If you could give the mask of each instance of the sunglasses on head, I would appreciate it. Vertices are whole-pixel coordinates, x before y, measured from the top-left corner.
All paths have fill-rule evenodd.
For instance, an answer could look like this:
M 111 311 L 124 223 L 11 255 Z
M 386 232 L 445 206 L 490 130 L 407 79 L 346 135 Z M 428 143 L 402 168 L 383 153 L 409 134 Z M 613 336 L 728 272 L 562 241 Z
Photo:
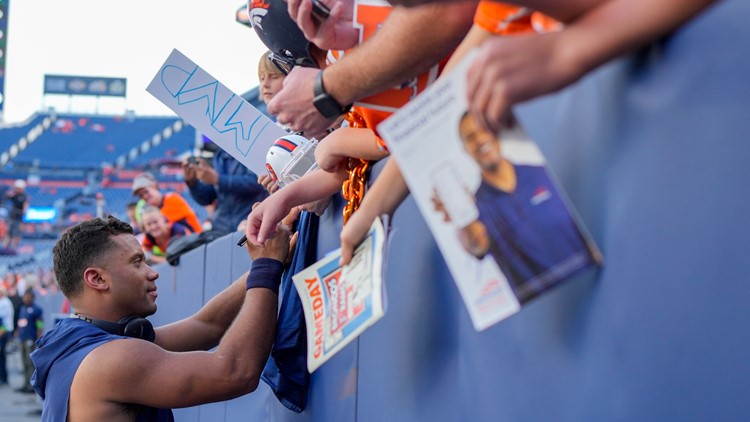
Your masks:
M 312 60 L 308 58 L 296 59 L 296 60 L 289 57 L 280 55 L 272 52 L 268 55 L 268 59 L 276 66 L 276 68 L 280 71 L 285 75 L 288 75 L 295 66 L 310 67 L 318 68 Z

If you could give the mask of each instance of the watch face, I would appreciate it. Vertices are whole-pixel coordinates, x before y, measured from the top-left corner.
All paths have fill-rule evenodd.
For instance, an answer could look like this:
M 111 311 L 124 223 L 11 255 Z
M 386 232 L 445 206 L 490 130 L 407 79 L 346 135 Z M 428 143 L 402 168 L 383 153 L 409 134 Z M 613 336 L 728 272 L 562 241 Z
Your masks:
M 343 113 L 343 107 L 331 96 L 327 93 L 323 84 L 322 75 L 322 70 L 315 78 L 313 87 L 314 95 L 313 103 L 318 110 L 324 117 L 329 118 L 337 117 Z

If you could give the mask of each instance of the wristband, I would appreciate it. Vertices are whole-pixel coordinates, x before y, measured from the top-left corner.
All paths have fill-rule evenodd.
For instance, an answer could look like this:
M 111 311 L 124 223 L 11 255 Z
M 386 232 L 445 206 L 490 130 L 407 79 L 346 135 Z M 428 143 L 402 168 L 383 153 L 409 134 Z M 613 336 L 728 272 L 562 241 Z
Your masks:
M 254 288 L 266 288 L 278 294 L 283 272 L 283 264 L 277 260 L 269 258 L 259 258 L 254 260 L 253 260 L 251 268 L 246 280 L 246 289 L 248 290 Z

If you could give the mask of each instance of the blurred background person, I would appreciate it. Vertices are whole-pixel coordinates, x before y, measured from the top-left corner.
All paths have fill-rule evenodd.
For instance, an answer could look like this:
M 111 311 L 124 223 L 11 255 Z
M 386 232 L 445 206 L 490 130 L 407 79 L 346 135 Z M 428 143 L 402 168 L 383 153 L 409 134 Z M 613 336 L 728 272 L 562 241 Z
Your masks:
M 163 214 L 159 209 L 151 205 L 147 205 L 142 209 L 141 219 L 142 227 L 145 234 L 141 244 L 147 258 L 148 264 L 156 264 L 166 262 L 166 251 L 169 243 L 172 239 L 192 233 L 189 227 L 177 222 L 172 223 Z
M 8 291 L 4 286 L 0 286 L 0 317 L 6 330 L 0 333 L 0 386 L 7 385 L 8 383 L 8 376 L 6 362 L 6 346 L 10 337 L 14 330 L 13 319 L 14 321 L 14 308 L 8 296 Z
M 183 161 L 182 166 L 184 178 L 192 198 L 201 205 L 206 206 L 213 204 L 214 209 L 209 218 L 212 231 L 225 234 L 235 231 L 239 224 L 246 218 L 255 202 L 260 202 L 267 197 L 268 193 L 263 186 L 259 184 L 257 175 L 222 149 L 217 148 L 213 156 L 211 165 L 202 157 L 191 157 Z
M 132 194 L 142 199 L 146 204 L 158 207 L 171 223 L 178 222 L 189 227 L 192 232 L 199 233 L 203 230 L 199 219 L 192 208 L 180 194 L 173 192 L 162 193 L 159 189 L 155 177 L 150 172 L 143 172 L 136 176 L 133 181 L 132 188 Z M 136 212 L 136 218 L 140 217 Z
M 20 309 L 19 317 L 16 332 L 20 345 L 22 365 L 23 367 L 24 383 L 17 391 L 25 393 L 35 393 L 30 383 L 34 368 L 30 355 L 36 348 L 35 344 L 37 339 L 43 334 L 43 312 L 41 308 L 34 303 L 35 296 L 32 289 L 27 289 L 23 295 L 23 303 Z
M 8 233 L 6 237 L 4 246 L 15 249 L 20 241 L 21 235 L 21 226 L 23 217 L 29 205 L 29 201 L 25 192 L 26 186 L 26 182 L 21 179 L 17 179 L 14 183 L 13 188 L 8 191 L 6 200 L 10 201 L 9 213 L 8 218 L 9 222 L 8 227 Z

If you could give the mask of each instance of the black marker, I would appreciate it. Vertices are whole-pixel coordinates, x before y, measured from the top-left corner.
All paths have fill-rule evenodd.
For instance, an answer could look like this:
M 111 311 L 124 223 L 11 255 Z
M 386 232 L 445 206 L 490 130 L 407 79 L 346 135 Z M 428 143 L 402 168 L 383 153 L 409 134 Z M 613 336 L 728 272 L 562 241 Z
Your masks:
M 244 246 L 247 242 L 247 236 L 243 234 L 243 235 L 237 243 L 237 246 L 241 246 L 240 247 Z

